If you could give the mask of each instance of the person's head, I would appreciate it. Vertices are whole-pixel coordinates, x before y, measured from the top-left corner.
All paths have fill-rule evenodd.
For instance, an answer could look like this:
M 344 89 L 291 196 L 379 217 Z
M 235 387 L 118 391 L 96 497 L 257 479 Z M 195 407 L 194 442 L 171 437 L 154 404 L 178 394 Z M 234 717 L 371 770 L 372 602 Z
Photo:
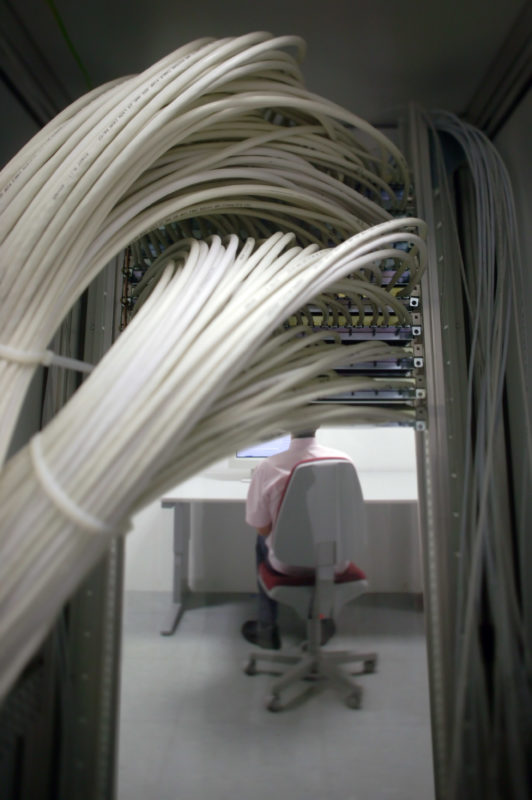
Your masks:
M 310 428 L 305 430 L 295 430 L 291 432 L 291 439 L 310 438 L 314 438 L 316 434 L 316 428 Z

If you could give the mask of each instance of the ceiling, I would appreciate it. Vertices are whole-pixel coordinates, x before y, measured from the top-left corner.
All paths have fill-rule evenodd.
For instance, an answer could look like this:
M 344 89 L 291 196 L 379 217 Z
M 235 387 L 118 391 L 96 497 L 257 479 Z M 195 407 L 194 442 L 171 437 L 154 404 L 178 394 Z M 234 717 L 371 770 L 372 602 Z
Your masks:
M 13 7 L 73 100 L 87 89 L 87 83 L 51 11 L 55 5 L 73 47 L 94 86 L 117 76 L 141 71 L 159 58 L 187 42 L 199 37 L 237 35 L 264 29 L 277 35 L 299 34 L 308 44 L 303 71 L 308 88 L 341 104 L 377 125 L 393 122 L 404 105 L 413 100 L 429 108 L 442 107 L 460 113 L 466 107 L 523 7 L 523 0 L 355 0 L 271 0 L 265 3 L 248 0 L 98 0 L 5 0 L 1 7 L 2 29 L 8 41 L 16 41 L 21 51 L 24 47 L 20 25 L 13 20 Z M 0 131 L 0 158 L 5 163 L 38 128 L 4 85 L 0 85 L 0 100 L 8 121 Z M 4 47 L 0 49 L 1 62 L 19 88 L 24 85 Z M 43 85 L 49 81 L 39 67 L 33 64 L 33 73 L 41 76 Z M 33 58 L 26 47 L 24 51 L 30 63 Z

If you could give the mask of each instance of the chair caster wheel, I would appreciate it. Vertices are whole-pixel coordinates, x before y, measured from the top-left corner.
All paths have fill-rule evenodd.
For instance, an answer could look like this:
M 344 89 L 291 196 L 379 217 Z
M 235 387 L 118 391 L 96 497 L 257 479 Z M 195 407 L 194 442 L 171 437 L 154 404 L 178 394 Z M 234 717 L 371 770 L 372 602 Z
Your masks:
M 256 662 L 255 658 L 250 658 L 247 664 L 244 669 L 244 672 L 248 675 L 253 675 L 257 674 Z
M 347 696 L 346 701 L 347 706 L 353 709 L 360 709 L 362 704 L 362 689 L 355 689 Z
M 363 669 L 364 673 L 372 673 L 376 672 L 377 663 L 377 659 L 375 658 L 370 658 L 372 659 L 368 659 L 363 662 Z
M 266 706 L 269 711 L 274 712 L 279 712 L 282 708 L 282 706 L 279 697 L 276 695 L 271 695 L 267 700 Z

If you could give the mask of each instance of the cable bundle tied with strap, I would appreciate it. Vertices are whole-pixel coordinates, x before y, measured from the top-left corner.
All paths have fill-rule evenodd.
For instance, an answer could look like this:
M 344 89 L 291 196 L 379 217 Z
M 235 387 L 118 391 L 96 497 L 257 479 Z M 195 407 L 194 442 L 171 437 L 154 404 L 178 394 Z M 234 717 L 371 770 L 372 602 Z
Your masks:
M 221 40 L 201 39 L 180 48 L 137 76 L 119 80 L 92 91 L 66 109 L 31 140 L 0 174 L 0 250 L 4 267 L 0 277 L 0 345 L 31 353 L 45 351 L 60 321 L 107 262 L 130 242 L 167 222 L 199 218 L 208 220 L 206 233 L 220 233 L 211 222 L 223 213 L 264 227 L 268 236 L 276 230 L 293 230 L 308 241 L 337 243 L 368 226 L 391 218 L 381 199 L 401 209 L 408 190 L 408 173 L 402 154 L 384 135 L 352 113 L 304 89 L 296 59 L 287 49 L 303 54 L 303 41 L 296 36 L 273 37 L 265 32 Z M 0 358 L 0 460 L 4 460 L 9 441 L 35 366 Z M 376 155 L 366 143 L 376 146 Z
M 150 264 L 136 290 L 135 312 L 128 326 L 64 407 L 30 444 L 8 461 L 0 476 L 0 695 L 4 694 L 44 637 L 60 608 L 107 547 L 110 537 L 124 531 L 130 516 L 147 502 L 240 445 L 296 425 L 346 421 L 412 423 L 416 410 L 315 403 L 342 390 L 363 391 L 383 383 L 367 375 L 338 376 L 336 366 L 400 356 L 403 349 L 372 340 L 347 348 L 305 325 L 282 325 L 306 303 L 346 293 L 354 304 L 370 303 L 375 317 L 400 312 L 392 293 L 374 277 L 388 262 L 417 281 L 425 263 L 425 223 L 415 218 L 399 218 L 408 192 L 408 171 L 398 148 L 360 118 L 304 89 L 296 60 L 285 48 L 302 48 L 301 39 L 257 34 L 220 40 L 202 39 L 181 48 L 140 75 L 111 83 L 77 100 L 28 143 L 0 174 L 0 239 L 5 267 L 0 277 L 4 302 L 0 311 L 0 449 L 4 457 L 30 378 L 60 321 L 111 257 L 128 245 Z M 405 378 L 395 383 L 409 389 L 413 380 Z

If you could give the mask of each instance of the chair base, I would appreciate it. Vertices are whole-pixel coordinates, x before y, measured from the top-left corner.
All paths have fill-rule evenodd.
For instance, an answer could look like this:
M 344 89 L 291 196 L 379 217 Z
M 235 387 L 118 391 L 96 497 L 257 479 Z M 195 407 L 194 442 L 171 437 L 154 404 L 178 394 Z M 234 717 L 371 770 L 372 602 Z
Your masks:
M 349 707 L 355 709 L 361 707 L 363 690 L 361 686 L 351 677 L 340 669 L 341 665 L 363 662 L 363 673 L 370 673 L 375 672 L 377 663 L 377 653 L 357 653 L 349 651 L 326 651 L 318 650 L 317 652 L 294 654 L 251 652 L 244 671 L 249 675 L 254 675 L 258 673 L 257 664 L 258 660 L 273 664 L 288 665 L 289 667 L 278 680 L 271 685 L 270 692 L 266 699 L 266 707 L 273 712 L 284 709 L 281 699 L 281 694 L 283 690 L 292 684 L 300 680 L 312 681 L 333 686 L 341 691 L 349 690 L 345 701 Z

